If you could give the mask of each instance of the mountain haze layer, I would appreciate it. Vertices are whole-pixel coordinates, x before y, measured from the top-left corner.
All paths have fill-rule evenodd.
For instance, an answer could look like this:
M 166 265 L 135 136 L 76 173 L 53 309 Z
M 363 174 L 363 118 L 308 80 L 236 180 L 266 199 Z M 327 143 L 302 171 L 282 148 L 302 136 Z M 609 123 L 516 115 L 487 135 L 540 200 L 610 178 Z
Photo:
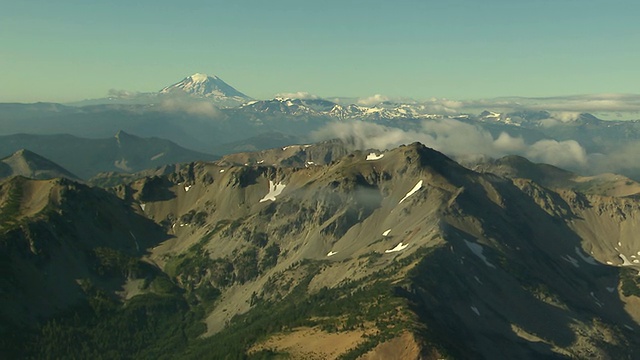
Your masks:
M 25 148 L 37 153 L 42 154 L 86 180 L 99 173 L 107 171 L 125 173 L 131 173 L 168 164 L 198 160 L 213 160 L 216 156 L 185 149 L 168 140 L 153 138 L 142 138 L 119 130 L 114 136 L 104 139 L 96 139 L 82 138 L 69 135 L 36 135 L 20 134 L 4 136 L 0 136 L 0 155 L 9 154 L 21 148 Z
M 436 100 L 396 102 L 379 98 L 372 102 L 343 103 L 310 96 L 301 99 L 282 96 L 267 100 L 252 100 L 244 98 L 221 85 L 216 88 L 218 79 L 200 74 L 195 74 L 166 89 L 166 93 L 153 93 L 147 100 L 136 103 L 109 102 L 87 106 L 70 107 L 57 104 L 0 104 L 0 133 L 7 134 L 34 132 L 41 134 L 71 134 L 75 136 L 105 138 L 120 130 L 146 137 L 164 138 L 188 148 L 207 153 L 226 154 L 238 151 L 252 151 L 287 145 L 293 142 L 305 143 L 332 139 L 337 137 L 359 143 L 359 148 L 389 149 L 404 143 L 419 141 L 461 161 L 483 157 L 497 158 L 508 155 L 523 156 L 535 162 L 547 163 L 587 175 L 603 173 L 618 173 L 640 181 L 640 167 L 634 159 L 639 149 L 640 121 L 606 121 L 584 112 L 541 111 L 542 104 L 519 104 L 510 99 L 507 111 L 489 110 L 466 113 L 460 102 L 449 102 Z M 477 102 L 476 106 L 501 106 L 499 102 Z M 222 96 L 231 102 L 225 104 L 217 99 Z
M 79 178 L 60 166 L 45 158 L 28 150 L 22 149 L 17 151 L 13 154 L 0 160 L 0 178 L 16 176 L 21 176 L 38 179 L 67 178 L 73 180 L 79 181 Z

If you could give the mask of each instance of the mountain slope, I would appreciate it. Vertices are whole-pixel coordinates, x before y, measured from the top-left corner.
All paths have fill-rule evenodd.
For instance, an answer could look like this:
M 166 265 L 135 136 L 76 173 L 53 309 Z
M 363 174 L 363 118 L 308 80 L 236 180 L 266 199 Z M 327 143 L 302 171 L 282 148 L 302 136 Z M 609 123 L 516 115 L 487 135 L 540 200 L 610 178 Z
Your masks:
M 100 172 L 112 171 L 128 173 L 156 167 L 166 164 L 199 160 L 211 160 L 217 158 L 212 155 L 197 152 L 183 148 L 167 140 L 155 138 L 143 138 L 132 135 L 120 130 L 114 137 L 106 139 L 93 139 L 81 138 L 69 135 L 33 135 L 21 134 L 4 136 L 0 137 L 0 155 L 12 153 L 22 148 L 27 148 L 39 154 L 44 154 L 53 161 L 86 180 Z
M 303 167 L 299 161 L 289 164 L 284 160 L 326 151 L 332 147 L 301 146 L 258 153 L 270 162 L 235 165 L 229 160 L 212 163 L 190 163 L 168 174 L 144 178 L 111 190 L 129 210 L 119 219 L 103 219 L 118 231 L 125 231 L 128 217 L 152 222 L 163 230 L 140 246 L 144 261 L 170 278 L 172 297 L 184 300 L 195 316 L 186 316 L 169 333 L 183 334 L 183 341 L 164 349 L 163 356 L 184 358 L 267 357 L 313 357 L 313 353 L 342 358 L 374 358 L 403 351 L 411 358 L 540 359 L 595 358 L 636 359 L 640 344 L 635 333 L 640 330 L 640 281 L 638 277 L 640 243 L 635 235 L 640 231 L 640 204 L 637 198 L 582 193 L 569 189 L 549 189 L 531 180 L 470 171 L 438 152 L 417 143 L 386 151 L 356 151 L 315 166 Z M 37 333 L 36 340 L 55 353 L 81 357 L 100 345 L 55 345 L 81 326 L 91 340 L 110 326 L 114 315 L 93 313 L 90 322 L 70 325 L 67 318 L 59 318 L 54 331 Z M 14 195 L 15 182 L 0 190 L 5 222 L 15 229 L 38 218 L 25 215 L 25 210 L 37 208 Z M 72 204 L 85 204 L 80 224 L 90 220 L 97 202 L 63 196 L 70 201 L 66 213 L 74 214 Z M 141 281 L 127 288 L 143 293 L 150 291 Z M 124 297 L 120 306 L 126 310 L 137 297 Z M 59 255 L 39 258 L 44 269 Z M 94 286 L 108 294 L 114 289 L 95 281 Z M 199 331 L 181 330 L 201 321 Z M 327 343 L 335 344 L 335 352 L 327 353 Z M 128 255 L 139 256 L 128 244 Z M 73 216 L 65 218 L 69 224 L 77 224 Z M 121 233 L 121 244 L 131 240 Z M 156 315 L 171 313 L 157 310 Z
M 494 160 L 490 160 L 479 164 L 472 165 L 474 170 L 480 172 L 487 172 L 510 178 L 522 178 L 529 179 L 543 186 L 554 189 L 570 189 L 589 194 L 594 194 L 614 196 L 632 196 L 640 193 L 640 184 L 624 176 L 616 174 L 601 174 L 590 176 L 581 176 L 566 170 L 547 164 L 535 164 L 523 157 L 513 155 Z
M 3 178 L 18 175 L 31 178 L 38 179 L 67 178 L 73 180 L 79 180 L 79 178 L 60 166 L 37 154 L 25 149 L 20 149 L 13 154 L 0 160 L 0 179 Z
M 196 73 L 185 78 L 181 81 L 172 85 L 166 87 L 160 90 L 160 94 L 187 94 L 191 96 L 216 99 L 217 100 L 232 100 L 242 102 L 251 98 L 240 92 L 215 75 L 211 76 L 199 73 Z
M 500 353 L 519 358 L 583 356 L 591 352 L 621 356 L 630 355 L 628 347 L 637 348 L 626 327 L 638 328 L 622 302 L 625 296 L 614 290 L 620 286 L 615 250 L 618 237 L 590 226 L 614 227 L 617 220 L 608 218 L 611 213 L 627 207 L 628 200 L 592 195 L 586 204 L 607 204 L 608 211 L 590 211 L 580 195 L 570 191 L 558 194 L 526 181 L 512 182 L 503 178 L 470 172 L 440 154 L 416 145 L 387 152 L 378 160 L 367 160 L 368 154 L 356 153 L 332 165 L 291 171 L 265 166 L 232 168 L 215 166 L 194 168 L 180 177 L 180 185 L 172 190 L 181 201 L 145 201 L 145 214 L 166 223 L 177 238 L 155 249 L 152 258 L 190 287 L 209 280 L 224 290 L 220 302 L 208 318 L 209 334 L 217 334 L 235 313 L 250 312 L 251 304 L 264 302 L 288 308 L 276 300 L 291 294 L 286 284 L 306 274 L 312 279 L 304 287 L 311 295 L 327 286 L 337 295 L 345 284 L 358 284 L 365 289 L 386 284 L 404 299 L 428 330 L 421 339 L 437 343 L 457 358 L 494 358 Z M 233 264 L 228 284 L 208 275 L 195 281 L 172 262 L 163 263 L 167 253 L 178 252 L 184 259 L 201 259 L 188 249 L 195 244 L 216 262 Z M 238 255 L 251 250 L 257 265 L 274 245 L 280 254 L 274 267 L 244 274 L 236 266 L 246 259 Z M 310 274 L 301 264 L 306 259 L 320 263 Z M 349 316 L 351 310 L 336 309 L 331 317 Z M 639 246 L 629 235 L 622 240 L 631 248 Z M 629 221 L 627 235 L 639 227 L 638 221 Z M 606 344 L 599 341 L 598 332 L 610 334 Z M 368 318 L 355 312 L 356 324 Z M 230 335 L 227 329 L 211 339 Z M 382 331 L 393 338 L 398 333 Z M 410 327 L 400 326 L 407 331 L 418 331 Z M 595 231 L 600 237 L 587 236 Z M 630 212 L 637 213 L 637 203 Z M 318 319 L 316 326 L 326 326 Z M 201 184 L 199 178 L 210 178 Z M 582 217 L 592 220 L 577 222 Z M 607 304 L 606 312 L 599 304 Z

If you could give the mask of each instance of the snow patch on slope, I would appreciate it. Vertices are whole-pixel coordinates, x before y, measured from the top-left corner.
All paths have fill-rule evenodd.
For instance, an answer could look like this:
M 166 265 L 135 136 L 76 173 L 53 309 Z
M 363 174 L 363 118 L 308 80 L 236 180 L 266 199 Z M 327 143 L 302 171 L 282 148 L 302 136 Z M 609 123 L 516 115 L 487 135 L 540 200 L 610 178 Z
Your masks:
M 469 249 L 478 257 L 488 266 L 495 269 L 496 267 L 491 263 L 488 260 L 484 255 L 483 252 L 483 247 L 479 244 L 464 240 Z
M 394 249 L 385 250 L 385 253 L 389 253 L 401 251 L 408 247 L 409 244 L 403 244 L 401 241 L 400 243 L 393 248 Z
M 415 193 L 422 187 L 423 182 L 421 179 L 414 187 L 414 188 L 407 193 L 399 202 L 398 204 L 402 203 L 402 202 Z
M 282 192 L 286 186 L 286 185 L 280 182 L 276 183 L 272 182 L 274 181 L 269 180 L 269 193 L 262 198 L 259 202 L 271 201 L 275 201 L 277 196 L 279 196 Z

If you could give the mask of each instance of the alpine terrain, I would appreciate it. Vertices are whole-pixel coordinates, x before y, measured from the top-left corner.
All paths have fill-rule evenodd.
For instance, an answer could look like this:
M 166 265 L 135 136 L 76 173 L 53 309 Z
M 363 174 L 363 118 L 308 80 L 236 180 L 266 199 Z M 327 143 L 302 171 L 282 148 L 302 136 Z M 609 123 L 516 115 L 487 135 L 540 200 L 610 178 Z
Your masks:
M 0 298 L 0 352 L 4 358 L 303 359 L 634 359 L 639 357 L 640 305 L 640 242 L 640 187 L 632 180 L 606 176 L 586 179 L 563 170 L 513 157 L 487 163 L 473 171 L 419 142 L 387 150 L 355 150 L 335 141 L 230 155 L 215 162 L 192 162 L 106 189 L 84 185 L 68 179 L 39 180 L 16 176 L 0 182 Z

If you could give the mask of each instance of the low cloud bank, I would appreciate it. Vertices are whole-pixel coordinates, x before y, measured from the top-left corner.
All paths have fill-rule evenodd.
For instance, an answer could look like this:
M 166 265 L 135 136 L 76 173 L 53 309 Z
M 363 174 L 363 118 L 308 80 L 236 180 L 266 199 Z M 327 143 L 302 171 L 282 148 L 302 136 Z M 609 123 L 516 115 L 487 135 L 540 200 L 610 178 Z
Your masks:
M 179 97 L 172 98 L 171 96 L 162 100 L 159 105 L 159 109 L 164 111 L 179 112 L 184 112 L 193 115 L 209 117 L 216 117 L 221 115 L 220 111 L 212 102 L 205 100 L 198 100 L 186 99 Z
M 581 144 L 574 140 L 557 141 L 550 139 L 544 139 L 529 144 L 521 137 L 515 137 L 503 132 L 494 138 L 489 132 L 475 125 L 453 119 L 425 120 L 419 129 L 411 131 L 361 121 L 332 123 L 311 135 L 317 141 L 338 138 L 352 145 L 356 149 L 366 149 L 373 148 L 383 150 L 418 141 L 428 146 L 455 158 L 468 159 L 491 157 L 498 158 L 507 155 L 521 155 L 533 162 L 545 163 L 586 174 L 592 174 L 604 172 L 619 172 L 640 171 L 640 167 L 635 159 L 640 151 L 640 143 L 613 151 L 609 154 L 589 154 Z
M 571 114 L 587 113 L 606 114 L 618 118 L 640 118 L 640 95 L 632 94 L 593 94 L 589 95 L 579 95 L 537 98 L 531 97 L 513 97 L 458 101 L 431 98 L 423 103 L 437 105 L 450 110 L 473 113 L 485 109 L 502 112 L 508 112 L 526 110 L 545 110 L 557 115 L 551 118 L 565 122 L 573 116 Z M 565 113 L 569 118 L 563 117 Z
M 307 92 L 283 92 L 285 93 L 280 93 L 276 94 L 276 97 L 284 98 L 297 99 L 306 100 L 311 99 L 311 100 L 320 98 L 317 95 L 311 94 Z

